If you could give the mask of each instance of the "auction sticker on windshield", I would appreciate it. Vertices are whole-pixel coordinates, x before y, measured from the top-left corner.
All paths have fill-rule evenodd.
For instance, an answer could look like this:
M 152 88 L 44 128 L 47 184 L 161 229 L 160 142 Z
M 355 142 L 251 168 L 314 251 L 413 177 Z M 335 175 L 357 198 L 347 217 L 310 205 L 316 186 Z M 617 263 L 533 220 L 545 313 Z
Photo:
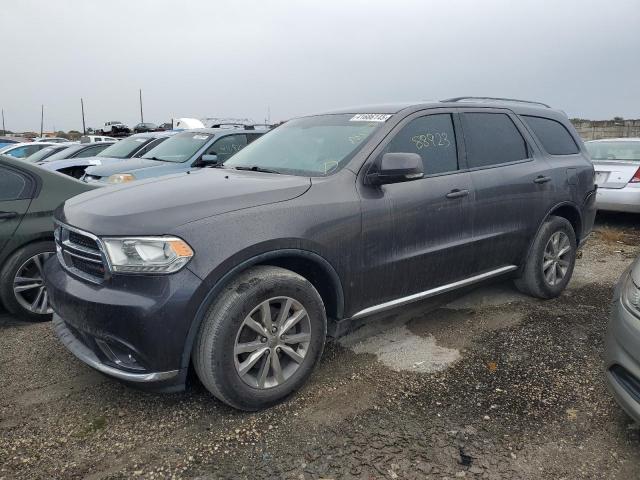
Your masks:
M 389 119 L 393 115 L 389 114 L 356 114 L 349 120 L 352 121 L 375 122 L 384 122 Z

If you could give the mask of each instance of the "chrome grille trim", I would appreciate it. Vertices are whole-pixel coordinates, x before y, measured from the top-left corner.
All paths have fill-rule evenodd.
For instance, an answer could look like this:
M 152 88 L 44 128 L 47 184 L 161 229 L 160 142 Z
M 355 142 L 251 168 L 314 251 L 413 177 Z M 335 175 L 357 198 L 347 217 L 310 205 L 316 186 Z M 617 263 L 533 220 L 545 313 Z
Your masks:
M 55 221 L 55 227 L 54 234 L 57 258 L 64 269 L 83 279 L 93 283 L 102 283 L 108 274 L 109 269 L 107 260 L 102 247 L 102 243 L 97 236 L 71 226 Z M 101 276 L 94 275 L 86 272 L 74 265 L 73 259 L 101 266 L 104 272 Z M 70 232 L 89 239 L 95 243 L 98 249 L 92 249 L 74 242 L 70 238 Z

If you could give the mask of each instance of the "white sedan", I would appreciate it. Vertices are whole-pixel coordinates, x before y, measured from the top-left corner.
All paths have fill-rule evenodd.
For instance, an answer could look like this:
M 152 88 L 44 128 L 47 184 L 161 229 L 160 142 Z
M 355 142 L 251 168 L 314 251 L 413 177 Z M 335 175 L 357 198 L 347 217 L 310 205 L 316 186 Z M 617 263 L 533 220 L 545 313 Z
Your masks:
M 590 141 L 585 143 L 595 168 L 595 182 L 598 186 L 596 202 L 598 210 L 640 213 L 640 138 L 620 138 L 618 139 L 607 139 Z
M 53 145 L 61 145 L 58 143 L 47 142 L 41 141 L 43 142 L 38 142 L 18 143 L 10 144 L 0 148 L 0 155 L 8 155 L 16 158 L 23 159 L 43 149 Z

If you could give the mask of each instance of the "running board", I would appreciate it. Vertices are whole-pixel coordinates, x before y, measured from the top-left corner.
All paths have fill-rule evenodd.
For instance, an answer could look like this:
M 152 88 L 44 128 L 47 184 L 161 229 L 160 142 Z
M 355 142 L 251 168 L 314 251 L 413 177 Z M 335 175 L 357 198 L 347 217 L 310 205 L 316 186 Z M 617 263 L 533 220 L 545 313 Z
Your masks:
M 509 265 L 452 283 L 444 285 L 428 290 L 366 308 L 353 315 L 350 319 L 356 319 L 408 304 L 420 300 L 432 297 L 437 295 L 455 290 L 488 279 L 516 270 L 518 267 L 513 265 Z

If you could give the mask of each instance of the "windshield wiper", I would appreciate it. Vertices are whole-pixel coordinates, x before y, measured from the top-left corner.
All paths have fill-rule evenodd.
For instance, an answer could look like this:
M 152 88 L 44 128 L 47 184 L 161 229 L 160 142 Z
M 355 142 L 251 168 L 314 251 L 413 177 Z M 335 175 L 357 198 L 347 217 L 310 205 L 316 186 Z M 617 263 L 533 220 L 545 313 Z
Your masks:
M 255 165 L 250 167 L 248 166 L 241 166 L 233 167 L 237 170 L 252 171 L 266 173 L 281 174 L 278 171 L 265 168 Z

